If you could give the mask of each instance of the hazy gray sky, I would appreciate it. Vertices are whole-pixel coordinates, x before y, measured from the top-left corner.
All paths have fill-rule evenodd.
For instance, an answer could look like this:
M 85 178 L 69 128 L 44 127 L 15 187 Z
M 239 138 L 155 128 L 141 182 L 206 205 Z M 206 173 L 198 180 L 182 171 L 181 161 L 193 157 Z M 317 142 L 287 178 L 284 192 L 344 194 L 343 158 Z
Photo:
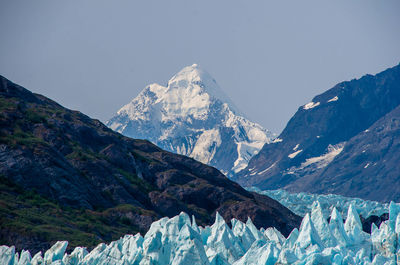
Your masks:
M 222 88 L 248 117 L 275 132 L 280 132 L 299 106 L 309 102 L 313 96 L 326 90 L 341 81 L 359 77 L 367 73 L 377 73 L 400 62 L 400 0 L 353 0 L 233 1 L 192 1 L 188 0 L 174 1 L 117 1 L 83 0 L 78 1 L 34 0 L 1 0 L 0 7 L 0 74 L 35 92 L 43 94 L 70 108 L 79 110 L 92 117 L 105 121 L 140 92 L 147 84 L 156 82 L 165 84 L 171 76 L 185 66 L 198 63 L 214 77 Z

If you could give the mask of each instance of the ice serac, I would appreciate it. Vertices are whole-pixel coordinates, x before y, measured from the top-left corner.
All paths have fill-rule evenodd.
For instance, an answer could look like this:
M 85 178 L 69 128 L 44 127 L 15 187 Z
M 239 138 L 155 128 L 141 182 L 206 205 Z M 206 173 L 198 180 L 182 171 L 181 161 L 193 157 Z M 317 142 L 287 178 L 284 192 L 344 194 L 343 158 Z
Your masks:
M 229 176 L 246 167 L 250 158 L 258 152 L 265 143 L 269 143 L 274 136 L 273 134 L 256 123 L 250 121 L 242 114 L 221 89 L 213 78 L 196 64 L 184 68 L 168 81 L 167 86 L 152 84 L 146 87 L 140 94 L 129 103 L 121 108 L 107 123 L 109 127 L 129 137 L 149 140 L 166 150 L 189 156 L 204 163 L 214 166 Z
M 64 252 L 68 242 L 62 241 L 58 242 L 46 252 L 44 260 L 40 252 L 32 258 L 28 251 L 16 253 L 14 247 L 0 246 L 0 265 L 95 265 L 99 264 L 118 265 L 190 265 L 194 264 L 209 265 L 264 265 L 285 264 L 304 265 L 319 264 L 326 265 L 330 264 L 341 265 L 345 264 L 376 265 L 385 265 L 400 264 L 400 246 L 397 241 L 400 234 L 390 227 L 390 220 L 398 220 L 400 214 L 393 210 L 389 219 L 381 224 L 379 228 L 373 224 L 371 234 L 355 234 L 360 225 L 357 219 L 358 213 L 354 207 L 350 206 L 345 228 L 352 237 L 350 242 L 347 237 L 340 214 L 337 209 L 333 208 L 329 227 L 321 221 L 323 211 L 315 201 L 311 215 L 307 213 L 304 218 L 299 231 L 295 228 L 287 238 L 279 236 L 279 232 L 269 229 L 268 233 L 263 229 L 257 230 L 260 234 L 268 234 L 257 241 L 253 235 L 255 231 L 250 222 L 246 224 L 236 219 L 231 219 L 232 229 L 226 224 L 224 219 L 217 212 L 214 225 L 205 227 L 197 226 L 194 219 L 190 220 L 189 216 L 183 212 L 172 218 L 163 218 L 153 223 L 143 238 L 140 234 L 132 235 L 127 235 L 109 244 L 100 244 L 89 253 L 82 247 L 77 247 L 69 254 Z M 327 234 L 322 227 L 333 232 Z M 399 205 L 392 204 L 392 209 Z M 322 241 L 329 242 L 329 246 Z
M 388 224 L 384 223 L 382 223 L 379 228 L 378 230 L 374 224 L 373 226 L 371 234 L 371 239 L 373 247 L 373 250 L 375 253 L 382 254 L 386 257 L 391 258 L 389 259 L 395 260 L 396 251 L 398 247 L 397 242 L 398 244 L 397 239 L 398 235 L 392 230 Z
M 25 250 L 23 250 L 22 249 L 21 254 L 19 258 L 18 265 L 29 265 L 33 263 L 30 262 L 32 258 L 30 252 Z M 70 265 L 74 265 L 76 264 L 72 264 Z
M 314 224 L 314 226 L 321 238 L 321 239 L 325 246 L 330 247 L 336 246 L 338 244 L 337 243 L 331 232 L 330 228 L 322 212 L 321 206 L 319 202 L 315 201 L 313 205 L 313 208 L 311 214 L 311 219 Z
M 394 231 L 395 231 L 396 227 L 396 219 L 398 216 L 400 212 L 400 205 L 396 203 L 392 202 L 389 205 L 389 225 L 391 230 Z
M 336 240 L 340 245 L 345 247 L 349 245 L 350 243 L 349 237 L 347 236 L 343 223 L 343 219 L 341 215 L 336 208 L 334 208 L 331 215 L 329 224 L 330 230 L 332 234 Z
M 261 240 L 257 240 L 246 253 L 245 255 L 233 264 L 236 265 L 249 265 L 253 264 L 268 265 L 274 265 L 278 259 L 279 255 L 279 251 L 273 242 L 266 242 Z
M 363 234 L 361 221 L 359 217 L 358 213 L 353 205 L 350 205 L 347 216 L 344 226 L 346 233 L 353 244 L 355 244 L 359 243 L 362 239 L 362 234 Z
M 60 241 L 55 244 L 48 250 L 45 252 L 44 259 L 45 264 L 50 264 L 54 261 L 62 259 L 62 256 L 63 258 L 65 252 L 68 245 L 68 242 L 64 241 Z
M 240 242 L 245 250 L 248 250 L 256 239 L 253 234 L 251 230 L 242 222 L 236 219 L 232 219 L 231 221 L 232 227 L 232 231 L 237 238 L 239 238 Z
M 72 252 L 70 255 L 64 255 L 63 259 L 62 260 L 64 264 L 77 265 L 79 264 L 79 261 L 84 259 L 84 258 L 88 253 L 89 252 L 85 249 L 87 248 L 80 247 L 76 247 Z
M 315 252 L 321 251 L 324 247 L 323 243 L 315 228 L 313 223 L 312 222 L 309 214 L 306 214 L 301 224 L 298 237 L 295 244 L 295 248 L 297 256 L 304 257 L 302 256 L 308 255 Z
M 232 263 L 239 258 L 244 255 L 245 251 L 242 245 L 238 239 L 231 230 L 225 222 L 223 218 L 217 213 L 215 223 L 211 227 L 211 235 L 208 237 L 207 242 L 206 252 L 208 257 L 212 260 L 217 256 L 218 256 L 226 262 Z
M 16 263 L 14 261 L 15 257 L 15 247 L 13 246 L 9 247 L 5 246 L 0 246 L 0 264 L 8 265 L 12 265 Z
M 287 239 L 274 227 L 270 227 L 265 230 L 264 234 L 269 241 L 275 242 L 276 245 L 280 248 L 285 241 Z
M 264 240 L 266 239 L 264 235 L 259 231 L 253 223 L 251 219 L 252 218 L 248 218 L 248 220 L 246 222 L 246 228 L 247 226 L 257 241 L 258 240 Z

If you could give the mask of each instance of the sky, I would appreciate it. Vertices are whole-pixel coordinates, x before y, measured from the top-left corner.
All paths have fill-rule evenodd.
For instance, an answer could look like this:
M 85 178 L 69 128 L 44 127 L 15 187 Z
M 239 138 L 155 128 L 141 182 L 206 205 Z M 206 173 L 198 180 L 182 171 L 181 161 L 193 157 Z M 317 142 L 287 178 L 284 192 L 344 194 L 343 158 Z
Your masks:
M 184 67 L 196 63 L 212 75 L 223 90 L 248 118 L 278 134 L 300 106 L 310 102 L 312 98 L 342 81 L 358 78 L 367 73 L 374 74 L 398 64 L 400 60 L 400 2 L 396 0 L 276 0 L 250 1 L 206 0 L 201 1 L 183 0 L 178 1 L 78 0 L 65 1 L 53 0 L 0 0 L 0 74 L 34 92 L 50 97 L 66 107 L 80 111 L 103 122 L 112 117 L 118 109 L 130 101 L 149 83 L 165 84 L 173 75 Z

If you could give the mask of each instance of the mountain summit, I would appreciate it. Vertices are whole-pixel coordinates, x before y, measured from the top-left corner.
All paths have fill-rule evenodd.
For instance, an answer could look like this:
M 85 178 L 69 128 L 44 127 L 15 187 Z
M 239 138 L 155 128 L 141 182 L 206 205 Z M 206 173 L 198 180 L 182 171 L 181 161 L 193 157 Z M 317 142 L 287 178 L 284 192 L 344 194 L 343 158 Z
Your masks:
M 204 163 L 214 166 L 229 176 L 247 166 L 249 159 L 259 151 L 265 143 L 269 143 L 274 135 L 259 125 L 246 119 L 238 110 L 210 75 L 196 64 L 184 68 L 170 79 L 166 87 L 158 84 L 152 84 L 148 86 L 135 98 L 129 103 L 121 108 L 114 117 L 109 120 L 107 126 L 127 136 L 137 138 L 150 140 L 162 148 L 176 153 L 186 155 Z

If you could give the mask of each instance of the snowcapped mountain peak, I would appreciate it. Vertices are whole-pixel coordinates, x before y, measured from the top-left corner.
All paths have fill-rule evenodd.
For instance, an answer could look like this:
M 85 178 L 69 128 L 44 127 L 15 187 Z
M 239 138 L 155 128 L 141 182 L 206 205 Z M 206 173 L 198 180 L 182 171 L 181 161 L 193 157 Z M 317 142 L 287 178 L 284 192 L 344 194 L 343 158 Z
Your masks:
M 159 104 L 164 110 L 163 115 L 156 117 L 165 120 L 175 120 L 179 118 L 187 118 L 192 116 L 196 119 L 205 119 L 210 107 L 214 101 L 219 101 L 226 104 L 221 107 L 228 109 L 238 115 L 239 111 L 221 89 L 211 75 L 201 68 L 196 64 L 184 68 L 172 77 L 168 82 L 167 87 L 154 83 L 148 86 L 135 98 L 129 103 L 120 109 L 116 114 L 123 115 L 128 115 L 130 119 L 134 120 L 156 118 L 153 116 L 149 117 L 149 105 Z
M 185 67 L 176 74 L 169 80 L 168 84 L 169 88 L 173 83 L 183 80 L 190 82 L 196 82 L 201 81 L 210 80 L 216 83 L 214 79 L 205 71 L 197 64 L 193 64 L 193 65 Z
M 128 136 L 136 138 L 147 139 L 167 150 L 192 157 L 202 162 L 216 167 L 226 174 L 238 171 L 246 166 L 248 161 L 265 143 L 270 141 L 274 135 L 259 125 L 248 120 L 240 113 L 232 102 L 219 86 L 213 77 L 198 65 L 193 65 L 185 67 L 171 78 L 166 87 L 158 84 L 152 84 L 148 86 L 135 98 L 129 103 L 122 107 L 112 119 L 107 123 L 109 127 Z
M 168 82 L 168 86 L 167 88 L 170 93 L 175 93 L 181 95 L 188 95 L 196 97 L 190 102 L 201 101 L 204 103 L 210 103 L 211 100 L 218 100 L 228 105 L 230 110 L 237 114 L 241 114 L 235 105 L 223 91 L 219 86 L 215 80 L 208 72 L 203 69 L 197 64 L 193 64 L 193 65 L 185 67 L 171 78 Z M 183 103 L 189 99 L 185 99 L 187 100 L 182 100 Z
M 185 67 L 171 78 L 168 83 L 168 87 L 176 87 L 174 86 L 182 87 L 182 84 L 178 84 L 181 82 L 186 82 L 195 84 L 199 82 L 202 83 L 213 86 L 218 86 L 216 82 L 211 76 L 209 73 L 204 70 L 197 64 L 193 64 L 193 65 Z M 188 85 L 183 85 L 186 86 Z

